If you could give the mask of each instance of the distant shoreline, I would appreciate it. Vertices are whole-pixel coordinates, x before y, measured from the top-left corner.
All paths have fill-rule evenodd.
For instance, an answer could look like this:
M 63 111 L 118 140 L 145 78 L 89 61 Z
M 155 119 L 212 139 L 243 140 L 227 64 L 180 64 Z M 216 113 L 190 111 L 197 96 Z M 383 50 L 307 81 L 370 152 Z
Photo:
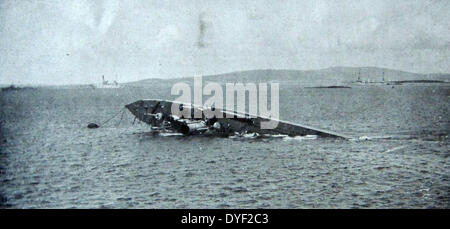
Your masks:
M 401 80 L 399 81 L 390 81 L 387 83 L 401 83 L 399 84 L 408 83 L 450 83 L 445 81 L 439 80 Z
M 9 85 L 11 86 L 1 87 L 1 90 L 2 92 L 7 91 L 17 91 L 24 90 L 37 89 L 34 87 L 27 86 L 21 87 L 13 85 Z
M 320 88 L 333 89 L 337 89 L 341 88 L 345 89 L 349 89 L 352 87 L 348 86 L 316 86 L 314 87 L 304 87 L 307 88 Z
M 277 82 L 291 82 L 295 81 L 308 84 L 313 83 L 317 86 L 324 86 L 336 84 L 345 85 L 349 83 L 355 83 L 358 77 L 367 84 L 376 83 L 389 83 L 393 84 L 412 83 L 450 83 L 450 73 L 434 73 L 424 74 L 408 72 L 393 69 L 373 67 L 332 67 L 328 68 L 315 70 L 292 70 L 270 69 L 251 70 L 241 71 L 234 71 L 226 73 L 211 75 L 204 75 L 203 78 L 206 81 L 212 81 L 224 83 L 243 82 L 268 82 L 272 81 Z M 192 81 L 192 77 L 186 77 L 164 78 L 149 78 L 136 81 L 118 83 L 122 86 L 135 86 L 140 87 L 146 85 L 150 85 L 167 83 L 172 84 L 180 81 L 184 81 L 188 82 Z M 96 87 L 91 83 L 81 84 L 76 84 L 13 84 L 17 87 L 37 87 L 70 88 L 77 87 L 81 88 L 86 87 Z M 7 87 L 12 84 L 0 84 L 0 88 Z

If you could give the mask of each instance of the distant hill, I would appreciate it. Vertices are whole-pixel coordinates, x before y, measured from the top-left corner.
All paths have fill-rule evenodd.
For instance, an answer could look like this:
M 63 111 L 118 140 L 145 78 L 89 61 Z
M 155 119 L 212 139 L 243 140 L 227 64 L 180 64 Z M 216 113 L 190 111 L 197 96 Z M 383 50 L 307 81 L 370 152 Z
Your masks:
M 421 74 L 402 71 L 383 68 L 371 67 L 333 67 L 319 70 L 275 70 L 271 69 L 263 70 L 254 70 L 233 72 L 215 75 L 208 75 L 203 77 L 204 84 L 209 81 L 221 83 L 252 82 L 263 82 L 298 83 L 308 86 L 339 85 L 344 85 L 357 80 L 359 75 L 362 81 L 369 81 L 374 82 L 382 80 L 384 74 L 385 81 L 429 80 L 433 80 L 450 81 L 450 74 Z M 147 79 L 134 82 L 126 83 L 126 85 L 143 87 L 155 84 L 172 84 L 178 82 L 183 82 L 192 83 L 193 77 L 183 77 L 185 78 L 165 79 Z

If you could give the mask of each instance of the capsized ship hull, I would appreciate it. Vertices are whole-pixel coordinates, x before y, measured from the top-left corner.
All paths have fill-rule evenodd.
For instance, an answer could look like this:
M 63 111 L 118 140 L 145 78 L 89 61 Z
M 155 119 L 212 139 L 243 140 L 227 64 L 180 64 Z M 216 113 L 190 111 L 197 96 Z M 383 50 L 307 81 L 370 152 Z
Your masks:
M 261 128 L 261 122 L 275 120 L 257 116 L 251 116 L 247 114 L 232 112 L 225 110 L 217 109 L 217 111 L 213 108 L 193 105 L 180 102 L 154 99 L 145 99 L 136 101 L 125 106 L 137 119 L 150 125 L 155 128 L 159 128 L 170 129 L 187 135 L 207 133 L 215 133 L 221 135 L 233 135 L 236 133 L 252 133 L 278 135 L 279 134 L 293 136 L 315 135 L 323 137 L 329 137 L 345 139 L 349 139 L 349 137 L 336 133 L 290 122 L 277 120 L 279 125 L 272 129 L 265 129 Z M 172 114 L 172 105 L 181 109 L 189 109 L 192 115 L 187 118 Z M 212 110 L 216 112 L 221 112 L 224 118 L 206 118 L 203 111 Z M 196 112 L 202 113 L 201 118 L 192 118 Z

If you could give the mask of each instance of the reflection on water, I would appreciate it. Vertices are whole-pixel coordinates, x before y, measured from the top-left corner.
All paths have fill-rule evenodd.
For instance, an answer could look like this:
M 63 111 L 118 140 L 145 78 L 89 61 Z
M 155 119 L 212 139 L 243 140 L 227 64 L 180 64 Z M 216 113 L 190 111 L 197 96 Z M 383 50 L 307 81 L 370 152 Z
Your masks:
M 398 207 L 402 208 L 431 207 L 448 208 L 450 195 L 448 138 L 449 122 L 449 87 L 439 86 L 366 87 L 347 89 L 314 89 L 291 85 L 281 85 L 280 99 L 281 119 L 305 124 L 346 134 L 355 137 L 350 141 L 318 138 L 314 136 L 298 137 L 237 137 L 233 138 L 189 137 L 151 132 L 148 126 L 140 123 L 132 125 L 133 117 L 127 111 L 120 123 L 120 116 L 98 129 L 89 129 L 85 126 L 90 122 L 98 123 L 109 118 L 126 104 L 142 98 L 161 98 L 172 99 L 169 88 L 137 89 L 100 89 L 66 90 L 43 89 L 24 91 L 12 91 L 0 94 L 1 146 L 0 156 L 1 182 L 0 191 L 2 207 L 11 208 L 311 208 L 373 208 Z

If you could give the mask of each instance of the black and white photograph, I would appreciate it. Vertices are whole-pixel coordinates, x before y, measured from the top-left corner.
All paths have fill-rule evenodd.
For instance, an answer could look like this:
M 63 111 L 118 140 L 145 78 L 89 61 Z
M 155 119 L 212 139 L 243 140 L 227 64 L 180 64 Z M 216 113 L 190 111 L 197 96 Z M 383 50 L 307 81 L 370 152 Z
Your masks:
M 327 209 L 450 209 L 450 161 L 449 157 L 450 91 L 450 0 L 441 0 L 170 0 L 0 0 L 0 209 Z M 173 219 L 182 224 L 205 224 L 254 222 L 264 224 L 273 219 L 270 214 L 201 216 L 190 213 Z

